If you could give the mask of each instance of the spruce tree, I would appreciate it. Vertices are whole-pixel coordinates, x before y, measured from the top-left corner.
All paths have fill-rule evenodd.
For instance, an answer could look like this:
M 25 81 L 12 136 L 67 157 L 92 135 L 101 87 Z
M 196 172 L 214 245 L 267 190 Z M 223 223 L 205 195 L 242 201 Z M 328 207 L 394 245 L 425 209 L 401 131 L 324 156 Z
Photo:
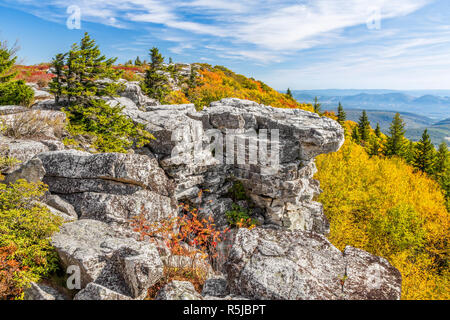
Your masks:
M 141 61 L 139 56 L 137 56 L 137 58 L 135 60 L 134 65 L 137 66 L 142 66 L 142 61 Z
M 0 42 L 0 83 L 4 83 L 9 82 L 14 79 L 17 73 L 12 71 L 12 68 L 16 62 L 17 58 L 15 55 L 16 48 L 8 48 L 8 46 L 6 42 Z
M 444 142 L 442 142 L 439 147 L 436 157 L 436 160 L 434 170 L 434 176 L 440 185 L 444 193 L 446 199 L 447 209 L 450 213 L 450 153 L 447 144 Z
M 406 146 L 404 154 L 404 158 L 408 164 L 413 164 L 414 162 L 415 157 L 416 153 L 416 146 L 414 142 L 410 140 L 408 144 L 408 146 Z
M 313 104 L 314 110 L 314 112 L 320 115 L 321 113 L 321 105 L 318 101 L 317 95 L 314 100 L 314 106 Z
M 424 130 L 421 140 L 418 143 L 416 147 L 416 151 L 415 153 L 413 166 L 425 173 L 432 175 L 433 171 L 435 156 L 435 149 L 430 139 L 427 129 Z
M 288 97 L 292 99 L 293 97 L 292 93 L 290 89 L 291 88 L 288 88 L 286 94 Z
M 361 117 L 360 116 L 358 126 L 360 138 L 361 140 L 366 142 L 369 140 L 370 132 L 370 122 L 369 122 L 367 114 L 365 110 L 363 110 Z
M 122 72 L 119 70 L 114 70 L 112 67 L 117 58 L 108 59 L 103 55 L 93 39 L 86 32 L 79 44 L 73 44 L 70 51 L 65 54 L 58 54 L 53 60 L 53 67 L 57 72 L 50 85 L 51 91 L 55 96 L 55 99 L 58 103 L 62 97 L 70 104 L 85 103 L 89 101 L 93 97 L 114 96 L 121 85 L 112 81 L 118 79 Z M 99 80 L 110 79 L 103 81 Z
M 155 47 L 150 50 L 151 61 L 150 68 L 146 71 L 146 75 L 144 80 L 141 85 L 145 93 L 150 97 L 161 101 L 170 91 L 168 87 L 168 80 L 167 76 L 162 73 L 166 70 L 163 65 L 164 63 L 164 57 L 160 54 L 158 49 Z
M 49 85 L 51 92 L 53 92 L 55 96 L 55 103 L 59 103 L 60 98 L 63 94 L 64 86 L 65 85 L 63 80 L 65 69 L 64 71 L 65 65 L 65 59 L 67 54 L 62 54 L 62 53 L 56 55 L 52 62 L 53 69 L 53 74 L 56 75 L 53 82 L 52 80 L 49 84 Z
M 121 71 L 113 69 L 113 64 L 117 59 L 107 59 L 100 51 L 98 47 L 86 32 L 80 44 L 73 44 L 69 52 L 56 55 L 52 63 L 56 78 L 55 76 L 50 84 L 51 90 L 55 96 L 55 101 L 64 100 L 66 114 L 69 121 L 67 128 L 72 137 L 69 143 L 75 147 L 80 147 L 80 141 L 79 137 L 83 137 L 81 147 L 88 149 L 93 147 L 100 152 L 125 152 L 133 146 L 140 147 L 149 142 L 153 137 L 144 130 L 143 124 L 136 124 L 128 117 L 121 112 L 123 108 L 120 104 L 111 105 L 103 98 L 116 95 L 121 84 L 114 81 L 120 77 Z
M 450 153 L 446 142 L 442 142 L 439 146 L 439 148 L 436 155 L 435 172 L 436 174 L 443 173 L 450 165 Z
M 380 142 L 379 138 L 375 136 L 376 137 L 372 137 L 369 150 L 368 152 L 370 156 L 378 156 L 380 153 Z
M 375 131 L 375 135 L 379 138 L 381 138 L 381 132 L 382 134 L 379 123 L 377 123 Z
M 338 109 L 338 121 L 341 125 L 345 125 L 344 124 L 346 120 L 346 114 L 341 103 L 342 102 L 339 102 Z
M 354 142 L 359 144 L 361 141 L 361 137 L 360 135 L 358 126 L 355 126 L 352 131 L 352 138 Z
M 399 113 L 396 113 L 390 126 L 389 133 L 386 144 L 385 149 L 385 155 L 390 157 L 393 156 L 403 156 L 405 149 L 405 140 L 404 136 L 405 132 L 405 124 Z

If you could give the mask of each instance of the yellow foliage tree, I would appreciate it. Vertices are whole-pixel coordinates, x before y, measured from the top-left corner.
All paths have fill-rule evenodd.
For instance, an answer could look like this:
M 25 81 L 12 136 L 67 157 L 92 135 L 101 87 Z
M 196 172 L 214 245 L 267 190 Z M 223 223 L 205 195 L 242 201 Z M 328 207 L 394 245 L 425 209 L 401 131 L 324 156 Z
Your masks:
M 403 274 L 403 299 L 450 299 L 448 261 L 449 215 L 446 209 L 443 193 L 436 182 L 425 175 L 417 172 L 402 160 L 397 158 L 388 159 L 375 156 L 370 158 L 364 148 L 348 140 L 339 152 L 317 157 L 318 173 L 316 177 L 320 182 L 324 191 L 318 200 L 324 204 L 325 213 L 329 219 L 331 226 L 330 241 L 342 250 L 348 245 L 360 248 L 388 259 Z

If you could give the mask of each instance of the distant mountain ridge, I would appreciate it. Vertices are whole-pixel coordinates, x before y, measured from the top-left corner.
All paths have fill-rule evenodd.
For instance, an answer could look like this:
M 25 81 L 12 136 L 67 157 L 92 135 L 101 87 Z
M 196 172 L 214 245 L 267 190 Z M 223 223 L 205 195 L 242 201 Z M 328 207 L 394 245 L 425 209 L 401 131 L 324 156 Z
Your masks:
M 421 138 L 423 131 L 427 128 L 432 141 L 435 146 L 439 145 L 443 141 L 450 145 L 450 118 L 437 122 L 430 118 L 412 113 L 404 112 L 399 112 L 406 125 L 406 131 L 405 136 L 413 141 L 417 141 Z M 389 127 L 396 112 L 387 110 L 366 110 L 371 125 L 374 129 L 378 122 L 383 133 L 387 134 L 389 131 Z M 356 109 L 345 109 L 348 120 L 358 122 L 359 118 L 362 114 L 362 110 Z M 336 112 L 335 108 L 324 109 L 326 110 Z
M 387 90 L 342 90 L 333 89 L 329 90 L 306 90 L 302 91 L 296 90 L 292 91 L 293 96 L 300 102 L 313 103 L 315 95 L 317 96 L 324 109 L 336 108 L 340 101 L 346 109 L 360 109 L 401 112 L 405 112 L 414 113 L 435 120 L 435 122 L 449 118 L 450 114 L 450 91 L 442 90 L 403 91 Z

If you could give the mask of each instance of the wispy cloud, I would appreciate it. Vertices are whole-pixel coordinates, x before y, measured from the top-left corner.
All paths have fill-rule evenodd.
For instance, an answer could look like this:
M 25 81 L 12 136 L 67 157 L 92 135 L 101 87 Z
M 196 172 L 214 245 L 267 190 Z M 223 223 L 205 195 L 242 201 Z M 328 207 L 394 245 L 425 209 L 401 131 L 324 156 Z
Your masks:
M 448 0 L 225 0 L 80 0 L 76 1 L 58 0 L 0 0 L 0 4 L 6 4 L 48 20 L 64 23 L 67 18 L 66 8 L 70 5 L 78 5 L 81 9 L 83 20 L 136 32 L 136 36 L 116 39 L 116 46 L 110 46 L 124 57 L 127 52 L 143 54 L 156 43 L 163 43 L 167 52 L 182 58 L 213 62 L 218 60 L 238 66 L 243 70 L 252 70 L 252 75 L 279 88 L 289 87 L 347 87 L 352 86 L 383 87 L 417 87 L 430 85 L 433 81 L 443 86 L 450 83 L 450 17 L 450 5 Z M 369 30 L 365 24 L 376 10 L 381 16 L 381 30 Z
M 422 7 L 432 0 L 299 0 L 263 1 L 249 0 L 245 1 L 227 0 L 195 0 L 191 1 L 133 0 L 79 0 L 69 2 L 81 8 L 84 19 L 122 28 L 132 28 L 135 23 L 161 25 L 172 30 L 177 30 L 181 33 L 188 33 L 225 39 L 240 46 L 248 46 L 229 55 L 262 61 L 276 54 L 278 56 L 313 47 L 335 40 L 337 36 L 346 28 L 366 23 L 371 13 L 370 8 L 379 8 L 383 19 L 406 15 Z M 46 0 L 38 1 L 20 0 L 14 2 L 33 10 L 34 15 L 40 12 L 34 8 L 50 6 L 59 10 L 55 10 L 53 15 L 46 13 L 40 17 L 51 19 L 61 19 L 61 10 L 67 7 L 67 0 Z M 266 51 L 263 55 L 260 50 Z M 183 48 L 182 44 L 177 48 Z

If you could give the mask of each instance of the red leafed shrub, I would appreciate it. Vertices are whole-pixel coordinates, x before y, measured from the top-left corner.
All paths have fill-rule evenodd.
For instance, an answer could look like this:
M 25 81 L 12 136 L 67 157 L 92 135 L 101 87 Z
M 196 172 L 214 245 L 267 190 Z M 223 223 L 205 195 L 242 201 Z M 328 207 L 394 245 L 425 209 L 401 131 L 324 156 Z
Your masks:
M 21 283 L 22 272 L 26 271 L 28 269 L 26 267 L 22 267 L 19 262 L 11 258 L 14 254 L 17 249 L 13 246 L 9 246 L 5 247 L 0 247 L 0 300 L 13 300 L 16 298 L 21 296 L 23 291 Z
M 193 282 L 195 288 L 200 292 L 207 275 L 207 273 L 204 268 L 204 261 L 212 262 L 218 256 L 217 245 L 223 241 L 230 229 L 221 230 L 217 230 L 212 217 L 202 218 L 199 209 L 192 208 L 187 204 L 180 204 L 183 215 L 175 218 L 154 222 L 150 222 L 145 219 L 143 214 L 138 217 L 134 218 L 131 224 L 135 233 L 139 233 L 141 241 L 147 239 L 151 242 L 157 243 L 162 240 L 169 250 L 170 254 L 167 261 L 172 261 L 175 256 L 183 256 L 188 258 L 190 262 L 189 266 L 184 265 L 180 267 L 171 265 L 165 266 L 163 279 L 153 286 L 149 291 L 149 299 L 154 298 L 157 292 L 166 284 L 173 280 L 181 280 Z M 198 196 L 201 197 L 201 191 Z

